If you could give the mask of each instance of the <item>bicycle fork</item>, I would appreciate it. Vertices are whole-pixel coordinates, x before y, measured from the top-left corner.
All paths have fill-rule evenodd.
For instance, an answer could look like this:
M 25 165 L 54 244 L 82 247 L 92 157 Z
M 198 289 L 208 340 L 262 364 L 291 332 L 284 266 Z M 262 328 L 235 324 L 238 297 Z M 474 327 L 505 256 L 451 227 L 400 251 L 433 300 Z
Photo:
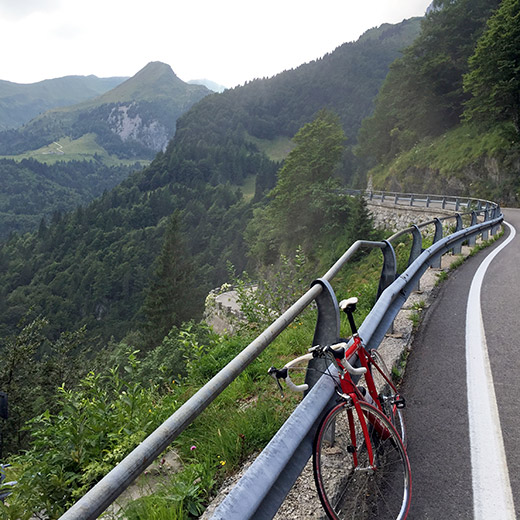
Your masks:
M 377 469 L 374 461 L 374 454 L 372 444 L 370 440 L 366 418 L 359 404 L 359 400 L 355 397 L 351 397 L 355 411 L 358 416 L 361 425 L 363 436 L 367 450 L 368 458 L 368 467 L 360 467 L 358 459 L 358 451 L 356 430 L 354 422 L 353 408 L 348 408 L 348 418 L 351 437 L 351 443 L 346 450 L 351 453 L 353 457 L 354 467 L 354 471 L 359 472 L 374 471 Z

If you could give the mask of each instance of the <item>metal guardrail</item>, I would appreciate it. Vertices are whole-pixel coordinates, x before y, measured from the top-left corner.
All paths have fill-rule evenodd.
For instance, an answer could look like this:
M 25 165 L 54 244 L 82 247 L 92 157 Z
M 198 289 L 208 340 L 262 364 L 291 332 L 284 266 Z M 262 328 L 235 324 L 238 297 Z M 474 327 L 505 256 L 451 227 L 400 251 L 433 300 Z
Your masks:
M 497 204 L 491 201 L 466 197 L 452 196 L 443 196 L 427 194 L 421 194 L 390 192 L 383 191 L 363 190 L 349 190 L 345 191 L 351 195 L 363 195 L 369 202 L 376 202 L 407 206 L 424 207 L 428 208 L 452 210 L 456 212 L 464 210 L 468 211 L 475 210 L 475 211 L 488 210 L 495 208 Z
M 149 436 L 62 516 L 62 520 L 87 520 L 97 518 L 211 403 L 307 306 L 316 301 L 318 308 L 318 317 L 313 344 L 331 344 L 339 340 L 339 313 L 338 304 L 330 283 L 343 266 L 362 248 L 381 248 L 383 255 L 383 265 L 380 279 L 377 302 L 358 330 L 369 348 L 377 348 L 409 294 L 418 283 L 423 272 L 446 252 L 481 234 L 494 233 L 503 219 L 497 204 L 471 212 L 471 226 L 457 231 L 444 239 L 441 218 L 402 231 L 387 240 L 379 242 L 356 241 L 321 279 L 316 280 L 307 292 Z M 308 370 L 306 381 L 312 388 L 291 416 L 217 510 L 212 518 L 226 519 L 271 518 L 278 509 L 311 454 L 314 431 L 333 394 L 333 385 L 326 377 L 314 382 L 316 370 Z M 413 241 L 407 270 L 398 277 L 395 252 L 391 242 L 406 232 L 412 233 Z M 423 252 L 419 245 L 420 229 L 431 224 L 435 226 L 434 244 Z M 462 214 L 442 219 L 456 218 L 456 227 L 463 226 Z M 323 361 L 317 359 L 311 361 L 310 368 L 316 368 L 311 364 Z M 483 216 L 483 222 L 477 223 L 479 215 Z

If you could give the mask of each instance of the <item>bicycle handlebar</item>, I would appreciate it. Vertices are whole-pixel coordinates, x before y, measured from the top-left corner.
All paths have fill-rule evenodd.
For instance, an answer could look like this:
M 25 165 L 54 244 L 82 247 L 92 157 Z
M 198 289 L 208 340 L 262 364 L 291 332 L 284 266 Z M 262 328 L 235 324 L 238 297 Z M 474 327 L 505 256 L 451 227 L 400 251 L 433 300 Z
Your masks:
M 327 353 L 332 353 L 336 360 L 340 361 L 345 370 L 352 375 L 361 375 L 366 372 L 366 368 L 362 367 L 356 368 L 351 365 L 345 356 L 347 349 L 347 342 L 341 342 L 337 344 L 324 346 L 317 345 L 310 348 L 308 353 L 286 363 L 282 369 L 277 369 L 273 366 L 268 370 L 268 374 L 274 378 L 278 385 L 283 398 L 284 396 L 282 387 L 279 380 L 283 379 L 287 386 L 292 390 L 296 392 L 304 392 L 309 389 L 307 384 L 296 385 L 290 378 L 289 373 L 289 369 L 303 362 Z
M 283 379 L 287 386 L 292 390 L 296 392 L 305 392 L 308 388 L 307 384 L 296 385 L 290 378 L 288 369 L 295 365 L 308 360 L 312 359 L 313 355 L 311 354 L 306 354 L 288 362 L 282 369 L 276 369 L 273 365 L 268 371 L 269 375 L 273 377 L 277 383 L 283 398 L 284 396 L 282 387 L 279 380 Z
M 352 375 L 361 375 L 366 373 L 366 368 L 362 367 L 356 368 L 352 366 L 348 360 L 345 355 L 347 351 L 347 342 L 340 342 L 340 343 L 328 346 L 322 347 L 318 345 L 310 348 L 309 352 L 320 354 L 331 352 L 334 355 L 335 359 L 339 361 L 345 369 L 348 372 Z

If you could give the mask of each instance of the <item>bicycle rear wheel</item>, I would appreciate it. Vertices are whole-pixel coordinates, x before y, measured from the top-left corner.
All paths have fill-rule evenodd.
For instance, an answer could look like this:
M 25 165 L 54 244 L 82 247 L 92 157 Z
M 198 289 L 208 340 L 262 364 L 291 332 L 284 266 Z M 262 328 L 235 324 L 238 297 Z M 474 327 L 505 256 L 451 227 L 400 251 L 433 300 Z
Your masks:
M 362 520 L 374 519 L 383 520 L 406 519 L 411 497 L 411 473 L 408 458 L 400 437 L 390 422 L 379 410 L 364 402 L 359 403 L 363 418 L 359 416 L 354 405 L 348 402 L 342 402 L 331 409 L 324 418 L 318 430 L 314 441 L 313 462 L 315 482 L 321 502 L 330 519 L 337 520 L 351 519 Z M 366 419 L 368 437 L 363 436 L 362 421 Z M 374 464 L 370 465 L 368 444 L 372 447 Z

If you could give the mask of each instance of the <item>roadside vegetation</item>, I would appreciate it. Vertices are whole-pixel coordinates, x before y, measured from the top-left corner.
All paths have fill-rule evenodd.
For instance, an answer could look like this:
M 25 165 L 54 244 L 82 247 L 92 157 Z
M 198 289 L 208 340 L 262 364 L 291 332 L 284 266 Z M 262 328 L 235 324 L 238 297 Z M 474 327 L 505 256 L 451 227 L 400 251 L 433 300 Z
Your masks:
M 486 57 L 494 41 L 505 40 L 497 63 L 509 63 L 518 48 L 518 0 L 435 0 L 434 9 L 423 22 L 421 37 L 393 64 L 369 119 L 374 94 L 403 45 L 418 32 L 418 19 L 370 31 L 355 44 L 346 44 L 327 57 L 272 78 L 204 98 L 177 121 L 175 139 L 146 167 L 92 201 L 70 212 L 56 204 L 69 196 L 74 203 L 91 196 L 90 174 L 95 185 L 129 173 L 124 167 L 102 167 L 95 161 L 47 165 L 26 158 L 20 162 L 0 160 L 0 171 L 16 191 L 0 200 L 0 217 L 9 219 L 21 233 L 11 233 L 0 245 L 0 390 L 9 395 L 9 418 L 2 425 L 2 460 L 9 460 L 8 479 L 19 481 L 5 504 L 0 504 L 0 516 L 9 520 L 56 519 L 245 347 L 358 239 L 380 239 L 363 199 L 347 197 L 341 190 L 346 184 L 364 186 L 369 167 L 377 185 L 389 188 L 405 183 L 407 191 L 438 185 L 454 192 L 468 190 L 485 198 L 502 197 L 518 203 L 518 105 L 509 110 L 511 92 L 491 89 L 509 84 L 518 93 L 516 78 L 509 69 L 496 70 Z M 272 365 L 282 365 L 311 346 L 317 314 L 312 308 L 297 318 L 172 445 L 181 468 L 165 475 L 164 484 L 113 515 L 134 519 L 193 518 L 199 515 L 225 478 L 267 443 L 302 397 L 290 393 L 283 401 L 266 370 Z M 357 322 L 361 323 L 374 304 L 381 268 L 381 251 L 359 254 L 333 281 L 337 298 L 358 296 Z M 217 334 L 201 321 L 206 293 L 227 280 L 238 290 L 245 320 L 234 324 L 234 334 Z M 406 269 L 411 243 L 407 238 L 395 245 L 398 273 Z M 43 190 L 56 194 L 37 224 L 34 219 Z M 482 162 L 498 168 L 496 179 L 480 174 Z M 347 84 L 338 60 L 342 60 L 356 84 Z M 114 137 L 108 129 L 102 133 L 114 148 Z M 24 234 L 29 214 L 34 232 Z M 43 140 L 35 149 L 58 138 L 49 129 L 51 140 Z M 53 175 L 58 175 L 69 184 L 59 185 Z M 348 335 L 348 325 L 342 322 L 342 335 Z M 371 74 L 359 75 L 369 65 Z M 357 147 L 354 137 L 361 124 Z

